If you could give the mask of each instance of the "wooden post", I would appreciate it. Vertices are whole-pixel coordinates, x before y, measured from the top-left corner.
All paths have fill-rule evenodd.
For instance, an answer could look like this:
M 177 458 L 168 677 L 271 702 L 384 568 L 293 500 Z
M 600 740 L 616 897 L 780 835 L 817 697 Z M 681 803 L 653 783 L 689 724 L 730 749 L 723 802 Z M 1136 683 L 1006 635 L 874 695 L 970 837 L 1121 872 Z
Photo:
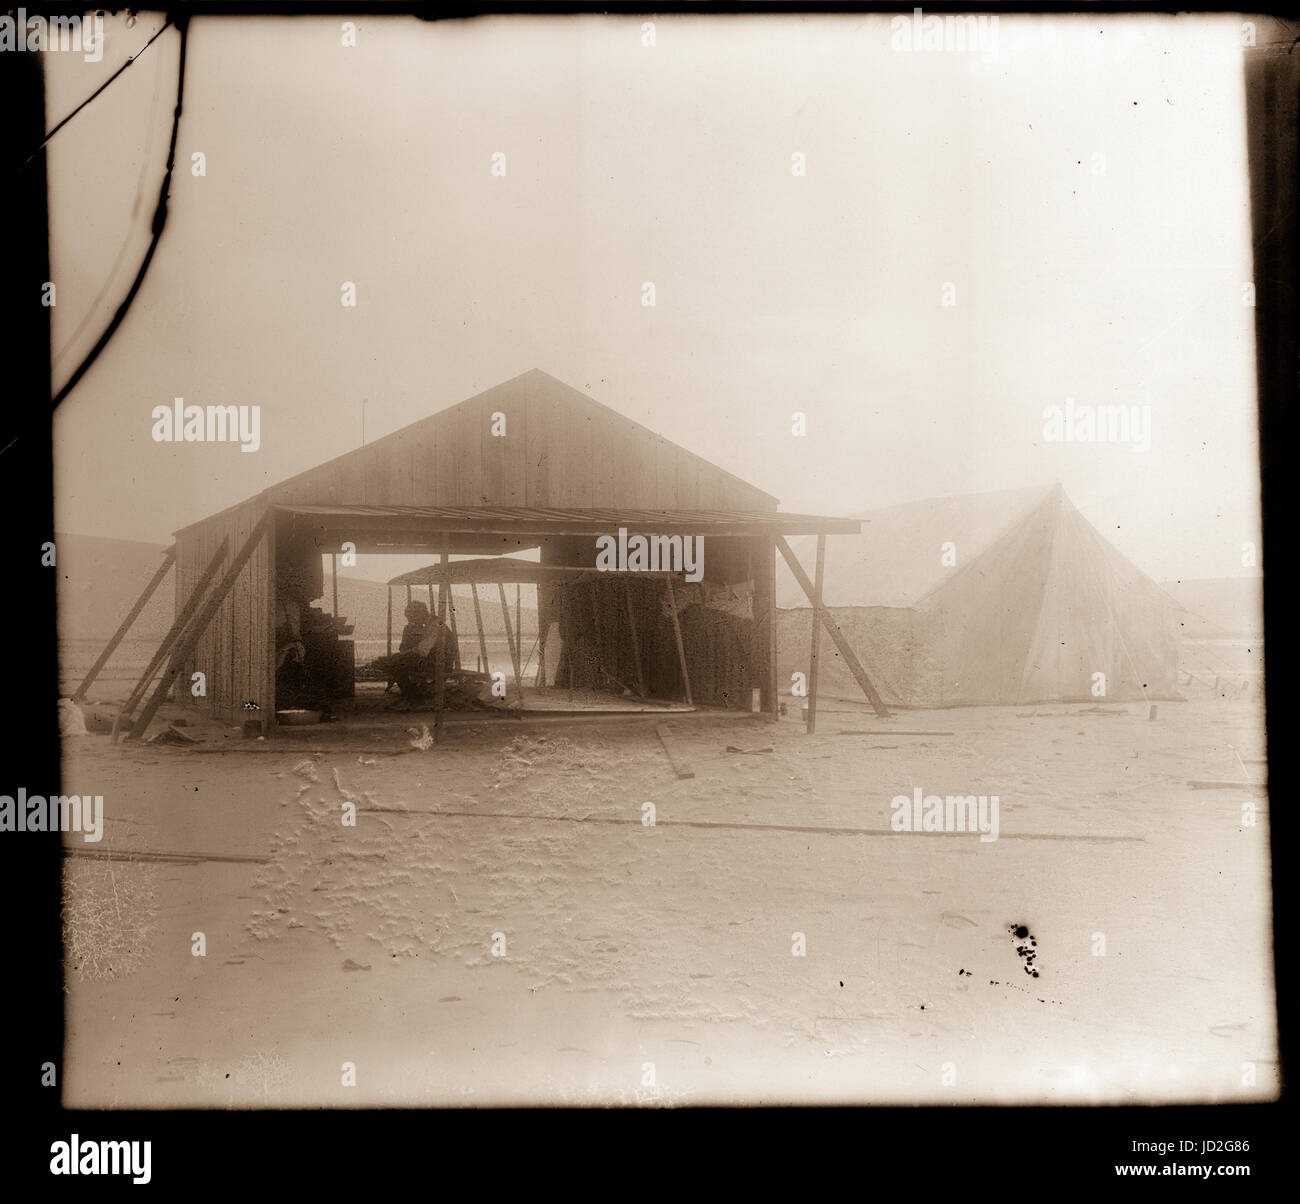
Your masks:
M 139 680 L 114 720 L 111 742 L 116 742 L 122 720 L 131 714 L 146 691 L 155 671 L 171 651 L 175 643 L 196 610 L 227 552 L 229 542 L 228 537 L 223 539 L 216 552 L 198 579 L 190 596 L 185 602 Z
M 753 616 L 752 660 L 760 691 L 760 711 L 773 721 L 779 719 L 779 699 L 776 636 L 775 571 L 775 546 L 773 538 L 764 536 L 752 539 L 750 549 L 750 568 L 754 591 Z
M 337 618 L 339 613 L 338 606 L 338 553 L 331 553 L 332 595 L 333 616 Z
M 523 700 L 521 670 L 519 654 L 517 650 L 512 636 L 508 602 L 506 596 L 503 582 L 498 581 L 498 586 L 507 640 L 511 651 L 514 674 L 522 708 Z
M 445 643 L 440 632 L 435 648 L 435 741 L 441 741 L 444 719 L 445 695 L 446 657 Z M 444 535 L 442 552 L 440 554 L 439 571 L 438 607 L 437 618 L 440 624 L 445 622 L 445 616 L 447 597 L 447 567 L 449 559 L 449 536 Z
M 633 605 L 631 580 L 625 579 L 623 583 L 635 665 L 638 687 L 643 699 L 646 692 Z
M 482 671 L 490 674 L 490 664 L 489 660 L 476 583 L 471 583 L 472 598 L 479 646 L 482 663 Z
M 164 553 L 163 561 L 102 652 L 72 696 L 72 702 L 80 702 L 153 594 L 175 561 L 175 547 Z
M 274 512 L 268 510 L 254 527 L 246 541 L 194 620 L 188 627 L 167 669 L 141 715 L 126 739 L 138 740 L 158 710 L 187 659 L 192 653 L 260 541 L 267 533 Z
M 516 581 L 515 631 L 518 658 L 522 665 L 522 631 L 521 608 L 521 583 Z
M 446 608 L 447 620 L 453 639 L 452 647 L 453 655 L 453 665 L 458 671 L 461 667 L 461 659 L 459 645 L 459 635 L 456 617 L 456 609 L 454 596 L 449 583 L 445 586 L 448 594 Z
M 387 654 L 391 656 L 392 652 L 393 622 L 392 597 L 392 588 L 390 583 L 387 587 Z
M 670 605 L 671 618 L 685 690 L 687 704 L 693 707 L 693 698 L 676 604 L 671 575 L 664 578 L 667 586 L 667 594 Z
M 543 688 L 547 687 L 546 672 L 546 645 L 549 623 L 549 596 L 545 607 L 543 601 L 543 590 L 548 589 L 540 580 L 537 585 L 536 598 L 536 608 L 538 628 L 538 668 L 536 678 L 536 687 Z
M 263 671 L 263 734 L 269 737 L 275 732 L 277 726 L 276 713 L 276 616 L 278 601 L 277 539 L 278 535 L 277 519 L 271 518 L 266 537 L 266 579 L 265 597 L 262 601 L 265 608 L 265 641 L 262 649 Z
M 592 591 L 593 620 L 595 643 L 595 654 L 593 660 L 593 685 L 597 690 L 603 685 L 606 674 L 603 663 L 602 631 L 600 620 L 600 601 L 597 581 L 594 577 L 591 581 Z
M 784 537 L 777 537 L 777 544 L 792 572 L 813 605 L 815 614 L 819 614 L 824 627 L 878 716 L 884 718 L 890 717 L 891 713 L 883 702 L 849 643 L 824 607 L 819 606 L 816 601 L 813 586 Z
M 819 662 L 819 652 L 824 572 L 825 550 L 825 534 L 818 534 L 817 541 L 814 589 L 815 593 L 812 623 L 808 692 L 807 734 L 815 734 Z
M 574 650 L 573 641 L 566 639 L 563 634 L 570 627 L 566 621 L 570 611 L 570 587 L 562 581 L 556 588 L 551 600 L 557 603 L 558 623 L 560 635 L 560 651 L 557 658 L 556 675 L 556 688 L 564 688 L 563 671 L 567 667 L 567 678 L 568 700 L 573 702 L 574 678 Z
M 411 585 L 408 581 L 405 585 L 406 597 L 406 602 L 408 606 L 412 600 L 412 589 Z

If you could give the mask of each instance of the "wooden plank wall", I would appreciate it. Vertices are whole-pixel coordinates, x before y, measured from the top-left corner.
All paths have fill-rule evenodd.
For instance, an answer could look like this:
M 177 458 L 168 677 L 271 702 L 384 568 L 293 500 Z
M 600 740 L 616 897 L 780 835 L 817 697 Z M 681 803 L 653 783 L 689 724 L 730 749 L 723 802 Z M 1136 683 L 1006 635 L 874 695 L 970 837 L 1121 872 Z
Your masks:
M 225 722 L 240 723 L 245 718 L 244 703 L 252 700 L 261 706 L 259 716 L 270 721 L 273 709 L 273 676 L 267 674 L 267 664 L 273 649 L 273 554 L 268 539 L 263 538 L 204 633 L 177 689 L 177 698 L 189 697 L 192 672 L 201 671 L 206 675 L 206 706 L 211 715 Z M 178 612 L 222 538 L 229 538 L 228 554 L 223 569 L 238 553 L 267 507 L 265 500 L 259 497 L 177 534 L 176 605 Z
M 533 371 L 270 489 L 269 494 L 276 503 L 559 507 L 564 508 L 619 507 L 658 509 L 775 510 L 776 502 L 757 489 L 545 374 Z M 502 437 L 492 435 L 492 414 L 505 414 L 507 433 Z

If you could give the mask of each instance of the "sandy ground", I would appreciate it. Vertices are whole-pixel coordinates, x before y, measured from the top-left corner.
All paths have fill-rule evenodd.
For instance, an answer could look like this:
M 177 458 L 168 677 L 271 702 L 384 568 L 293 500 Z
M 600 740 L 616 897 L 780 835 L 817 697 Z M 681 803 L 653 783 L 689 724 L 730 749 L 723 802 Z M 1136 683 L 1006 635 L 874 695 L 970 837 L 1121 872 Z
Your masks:
M 1234 749 L 1262 781 L 1263 733 L 1257 702 L 1208 700 L 1097 710 L 1064 705 L 903 713 L 885 722 L 845 703 L 827 703 L 812 738 L 798 721 L 675 719 L 669 725 L 696 778 L 675 779 L 651 722 L 452 725 L 442 746 L 414 750 L 401 726 L 350 747 L 242 741 L 230 732 L 192 730 L 220 752 L 110 744 L 104 735 L 68 740 L 63 789 L 105 796 L 105 840 L 65 859 L 68 988 L 64 1103 L 71 1107 L 224 1107 L 554 1103 L 1243 1101 L 1277 1098 L 1266 795 L 1261 790 L 1190 790 L 1186 779 L 1241 779 Z M 889 833 L 892 796 L 924 792 L 999 795 L 1001 838 Z M 1039 978 L 1029 976 L 1010 928 L 1021 923 L 1033 933 Z M 140 852 L 201 854 L 190 860 L 161 861 Z M 345 802 L 357 806 L 356 827 L 342 824 Z M 913 730 L 953 731 L 952 736 L 891 736 Z M 644 802 L 655 804 L 657 825 L 642 823 Z

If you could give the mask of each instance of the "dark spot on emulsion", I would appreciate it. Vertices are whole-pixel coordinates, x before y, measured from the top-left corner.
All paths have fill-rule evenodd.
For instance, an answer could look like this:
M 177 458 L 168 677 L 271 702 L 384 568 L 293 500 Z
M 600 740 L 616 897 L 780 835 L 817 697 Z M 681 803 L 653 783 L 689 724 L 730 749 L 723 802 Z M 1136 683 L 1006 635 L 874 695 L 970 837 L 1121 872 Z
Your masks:
M 1036 938 L 1031 935 L 1027 926 L 1022 924 L 1008 926 L 1009 930 L 1016 942 L 1016 951 L 1018 956 L 1023 959 L 1023 968 L 1025 973 L 1034 977 L 1038 977 L 1039 973 L 1035 966 L 1037 955 L 1037 945 Z

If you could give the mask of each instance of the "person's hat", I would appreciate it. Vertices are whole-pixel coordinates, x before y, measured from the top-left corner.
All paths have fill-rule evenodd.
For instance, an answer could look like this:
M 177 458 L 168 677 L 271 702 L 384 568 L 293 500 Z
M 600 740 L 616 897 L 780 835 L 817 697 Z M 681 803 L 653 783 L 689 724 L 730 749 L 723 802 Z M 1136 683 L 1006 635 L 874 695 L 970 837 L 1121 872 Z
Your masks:
M 408 620 L 418 617 L 427 617 L 429 612 L 426 603 L 414 600 L 407 604 L 405 611 L 405 615 Z

